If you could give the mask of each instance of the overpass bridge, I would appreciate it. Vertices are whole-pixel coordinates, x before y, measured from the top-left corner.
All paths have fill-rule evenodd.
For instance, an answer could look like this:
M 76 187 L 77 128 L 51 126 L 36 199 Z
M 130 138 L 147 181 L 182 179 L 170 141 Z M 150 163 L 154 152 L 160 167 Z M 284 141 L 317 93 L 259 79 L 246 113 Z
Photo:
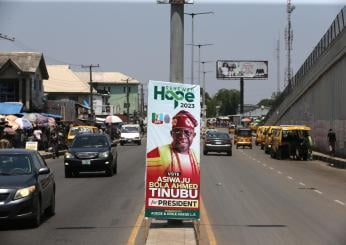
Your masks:
M 328 30 L 324 35 L 292 79 L 290 85 L 285 88 L 267 115 L 267 124 L 271 125 L 294 124 L 301 124 L 306 125 L 312 128 L 311 134 L 314 144 L 314 150 L 326 153 L 328 149 L 327 132 L 332 127 L 336 133 L 337 140 L 336 149 L 336 155 L 346 157 L 346 54 L 346 6 L 344 6 L 335 19 Z

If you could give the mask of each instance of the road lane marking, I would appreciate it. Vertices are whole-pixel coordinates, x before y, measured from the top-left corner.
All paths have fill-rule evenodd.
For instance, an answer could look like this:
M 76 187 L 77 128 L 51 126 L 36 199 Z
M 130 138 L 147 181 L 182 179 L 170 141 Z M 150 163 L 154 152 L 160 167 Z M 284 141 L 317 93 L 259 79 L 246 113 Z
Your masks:
M 265 167 L 268 165 L 265 164 L 261 164 Z
M 144 210 L 145 208 L 144 205 L 140 213 L 141 214 L 139 214 L 133 229 L 127 242 L 127 245 L 134 245 L 136 241 L 137 236 L 141 227 L 141 224 L 144 218 Z
M 270 167 L 270 170 L 274 170 L 274 168 L 272 167 Z
M 261 163 L 261 161 L 256 161 L 259 163 Z
M 280 171 L 276 172 L 279 174 L 282 174 L 282 172 Z
M 345 206 L 345 203 L 339 200 L 333 200 L 336 202 L 344 206 Z
M 315 192 L 319 194 L 324 194 L 322 192 L 318 190 L 314 190 Z
M 293 177 L 289 176 L 287 176 L 288 179 L 293 180 Z
M 205 206 L 203 201 L 201 197 L 201 220 L 202 218 L 204 225 L 205 223 L 205 227 L 207 234 L 207 235 L 209 242 L 210 245 L 216 245 L 217 243 L 215 236 L 211 227 L 210 223 Z
M 303 186 L 307 186 L 303 183 L 302 182 L 298 183 Z
M 255 157 L 254 159 L 253 157 L 252 160 L 256 161 Z

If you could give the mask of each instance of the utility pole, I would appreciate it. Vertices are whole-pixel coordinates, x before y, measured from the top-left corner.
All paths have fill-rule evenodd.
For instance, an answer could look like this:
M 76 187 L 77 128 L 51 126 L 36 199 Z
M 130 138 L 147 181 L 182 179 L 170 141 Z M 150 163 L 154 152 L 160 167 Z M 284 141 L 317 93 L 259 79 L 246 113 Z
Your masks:
M 277 42 L 277 50 L 276 48 L 277 54 L 277 96 L 280 92 L 280 39 L 278 39 Z
M 287 27 L 285 32 L 285 36 L 287 53 L 287 68 L 286 73 L 287 85 L 290 90 L 292 85 L 291 83 L 292 75 L 293 72 L 291 66 L 291 55 L 293 39 L 293 32 L 291 24 L 291 14 L 295 8 L 295 6 L 291 4 L 291 0 L 287 0 L 287 20 L 288 22 Z
M 141 108 L 140 106 L 141 113 L 141 117 L 144 118 L 144 91 L 143 86 L 145 85 L 141 84 Z
M 194 40 L 194 16 L 198 15 L 209 14 L 214 14 L 214 12 L 213 12 L 209 11 L 211 12 L 207 12 L 189 13 L 183 13 L 186 15 L 190 15 L 192 19 L 191 29 L 191 33 L 192 37 L 191 38 L 191 84 L 194 84 L 194 45 L 195 47 Z
M 126 100 L 127 116 L 127 123 L 129 123 L 130 108 L 129 97 L 129 88 L 128 84 L 130 80 L 132 80 L 134 79 L 129 77 L 126 79 L 122 79 L 122 81 L 126 81 Z
M 94 121 L 94 117 L 93 100 L 93 85 L 92 81 L 93 83 L 92 76 L 92 68 L 98 68 L 100 64 L 94 65 L 90 64 L 92 65 L 83 65 L 80 67 L 85 68 L 89 68 L 90 80 L 90 84 L 89 82 L 90 88 L 90 111 L 91 109 L 90 117 L 90 121 Z
M 0 33 L 0 38 L 10 41 L 14 42 L 15 40 L 15 38 L 11 38 L 6 35 L 4 35 Z

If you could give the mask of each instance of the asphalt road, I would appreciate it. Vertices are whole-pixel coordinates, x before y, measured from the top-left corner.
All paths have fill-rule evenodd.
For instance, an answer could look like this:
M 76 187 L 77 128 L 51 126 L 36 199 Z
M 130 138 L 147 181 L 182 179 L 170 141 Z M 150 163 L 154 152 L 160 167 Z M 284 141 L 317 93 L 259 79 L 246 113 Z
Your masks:
M 201 244 L 245 244 L 253 245 L 258 244 L 269 245 L 292 244 L 337 245 L 346 244 L 346 170 L 332 168 L 319 161 L 305 161 L 273 160 L 256 146 L 252 149 L 233 149 L 233 156 L 217 154 L 201 157 L 201 184 L 203 205 L 201 211 Z M 119 156 L 118 175 L 111 177 L 105 177 L 101 174 L 84 175 L 69 179 L 64 178 L 62 158 L 46 161 L 55 174 L 57 187 L 56 204 L 56 216 L 45 219 L 40 227 L 33 229 L 22 223 L 5 223 L 0 225 L 0 245 L 78 244 L 128 244 L 136 227 L 139 232 L 134 244 L 144 244 L 144 230 L 141 216 L 144 200 L 145 145 L 127 145 L 118 147 Z
M 145 156 L 145 146 L 127 145 L 118 147 L 118 174 L 111 177 L 106 177 L 101 174 L 94 174 L 82 175 L 76 178 L 64 178 L 63 158 L 47 160 L 47 163 L 54 172 L 57 187 L 56 198 L 56 216 L 45 219 L 39 228 L 32 229 L 26 224 L 15 222 L 1 224 L 0 229 L 0 245 L 18 245 L 22 244 L 29 245 L 56 245 L 60 244 L 83 245 L 126 244 L 144 204 L 144 186 Z M 138 241 L 142 241 L 144 245 L 144 238 L 139 237 Z
M 332 168 L 321 162 L 315 161 L 307 161 L 279 160 L 272 159 L 258 147 L 233 150 L 233 157 L 218 155 L 202 156 L 202 164 L 201 168 L 202 174 L 201 184 L 203 201 L 207 210 L 208 224 L 201 218 L 201 233 L 202 237 L 201 244 L 208 244 L 207 228 L 211 228 L 217 244 L 235 244 L 250 245 L 261 244 L 265 245 L 294 244 L 329 245 L 346 244 L 346 171 Z

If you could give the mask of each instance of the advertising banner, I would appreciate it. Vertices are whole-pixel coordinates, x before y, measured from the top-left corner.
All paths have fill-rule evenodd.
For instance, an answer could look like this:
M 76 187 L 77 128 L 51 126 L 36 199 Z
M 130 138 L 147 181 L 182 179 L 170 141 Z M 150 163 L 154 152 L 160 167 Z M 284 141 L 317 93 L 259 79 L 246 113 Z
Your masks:
M 230 79 L 236 79 L 243 78 L 249 80 L 259 80 L 268 78 L 268 61 L 245 61 L 225 60 L 218 60 L 216 64 L 216 69 L 217 79 L 221 79 L 225 80 Z
M 196 85 L 154 81 L 149 81 L 148 88 L 148 106 L 147 139 L 146 172 L 146 182 L 145 217 L 161 219 L 199 219 L 200 201 L 200 87 Z

